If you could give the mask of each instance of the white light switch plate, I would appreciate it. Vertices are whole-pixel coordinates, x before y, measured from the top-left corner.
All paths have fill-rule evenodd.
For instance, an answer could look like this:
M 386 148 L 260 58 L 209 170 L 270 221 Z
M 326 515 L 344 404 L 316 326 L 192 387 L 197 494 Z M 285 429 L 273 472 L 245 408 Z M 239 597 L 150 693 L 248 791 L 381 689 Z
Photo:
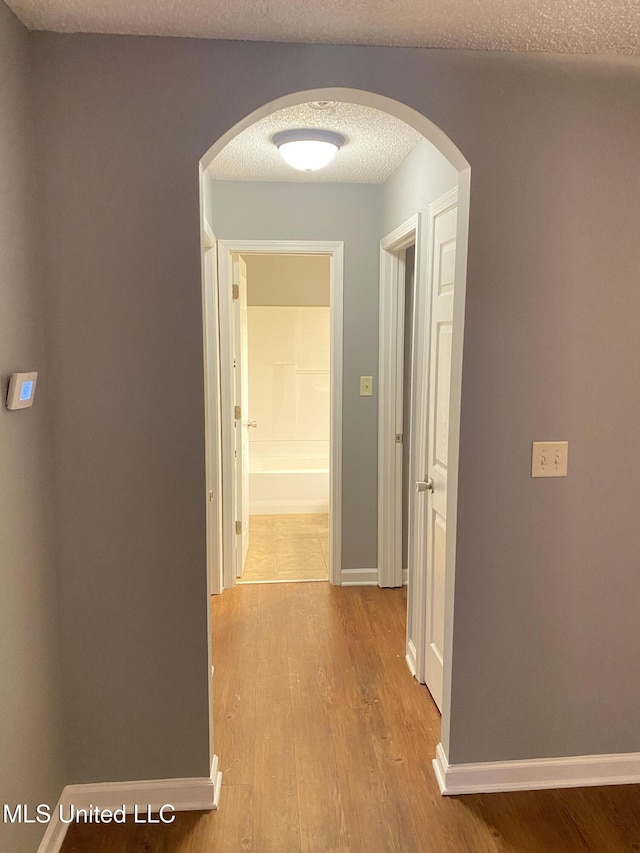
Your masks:
M 372 396 L 373 390 L 373 376 L 360 376 L 360 396 Z
M 568 441 L 558 441 L 554 442 L 532 442 L 532 458 L 531 477 L 566 477 L 568 468 Z

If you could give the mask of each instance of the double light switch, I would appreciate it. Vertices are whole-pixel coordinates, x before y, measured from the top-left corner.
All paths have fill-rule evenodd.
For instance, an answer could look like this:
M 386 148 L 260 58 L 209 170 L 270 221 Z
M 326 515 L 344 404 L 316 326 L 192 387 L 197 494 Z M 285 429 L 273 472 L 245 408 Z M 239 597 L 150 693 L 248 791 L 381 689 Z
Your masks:
M 555 442 L 533 442 L 532 447 L 532 460 L 531 477 L 566 477 L 568 468 L 568 441 L 557 441 Z

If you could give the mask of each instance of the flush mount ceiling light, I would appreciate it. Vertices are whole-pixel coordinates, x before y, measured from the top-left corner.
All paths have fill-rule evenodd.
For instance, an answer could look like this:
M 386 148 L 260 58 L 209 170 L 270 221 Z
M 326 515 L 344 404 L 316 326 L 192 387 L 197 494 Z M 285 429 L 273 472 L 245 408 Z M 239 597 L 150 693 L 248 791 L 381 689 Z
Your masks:
M 287 164 L 301 171 L 315 171 L 324 167 L 329 164 L 345 141 L 344 137 L 337 133 L 330 131 L 315 129 L 284 130 L 273 137 L 273 142 L 278 148 L 280 154 Z

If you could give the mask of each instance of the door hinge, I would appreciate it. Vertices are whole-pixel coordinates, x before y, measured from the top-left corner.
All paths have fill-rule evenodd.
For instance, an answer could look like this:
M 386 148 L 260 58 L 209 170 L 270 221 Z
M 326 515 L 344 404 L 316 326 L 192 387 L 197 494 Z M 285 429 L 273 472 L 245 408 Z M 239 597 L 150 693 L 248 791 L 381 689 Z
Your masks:
M 396 443 L 401 444 L 403 441 L 403 435 L 401 434 L 396 434 L 395 439 Z
M 238 422 L 241 418 L 241 408 L 239 405 L 235 405 L 234 408 L 234 419 Z
M 239 284 L 233 284 L 232 287 L 232 299 L 235 300 L 239 300 L 240 290 Z
M 242 521 L 236 521 L 235 524 L 235 531 L 237 535 L 241 535 L 242 533 Z

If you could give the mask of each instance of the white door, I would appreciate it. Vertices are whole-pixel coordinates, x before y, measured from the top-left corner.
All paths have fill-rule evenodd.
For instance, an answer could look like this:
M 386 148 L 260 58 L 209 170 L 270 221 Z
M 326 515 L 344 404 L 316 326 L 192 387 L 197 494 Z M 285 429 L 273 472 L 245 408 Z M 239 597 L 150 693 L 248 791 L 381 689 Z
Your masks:
M 431 304 L 428 419 L 426 488 L 422 494 L 426 504 L 426 609 L 425 682 L 438 708 L 442 711 L 445 595 L 445 576 L 447 505 L 447 486 L 452 338 L 457 212 L 457 200 L 447 193 L 447 203 L 435 202 L 430 209 L 430 273 Z
M 249 547 L 249 445 L 248 436 L 249 414 L 248 377 L 247 284 L 246 263 L 240 255 L 233 254 L 232 258 L 233 278 L 233 352 L 234 398 L 235 416 L 234 421 L 235 481 L 236 535 L 235 564 L 236 577 L 242 577 Z

